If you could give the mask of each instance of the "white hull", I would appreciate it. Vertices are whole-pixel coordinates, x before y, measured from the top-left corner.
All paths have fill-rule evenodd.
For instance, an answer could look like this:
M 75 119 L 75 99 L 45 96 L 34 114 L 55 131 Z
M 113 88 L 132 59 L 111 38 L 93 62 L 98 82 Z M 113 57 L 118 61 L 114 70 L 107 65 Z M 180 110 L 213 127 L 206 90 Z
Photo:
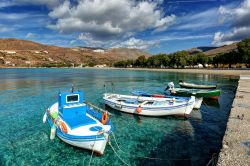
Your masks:
M 200 109 L 203 99 L 204 98 L 196 98 L 195 100 L 194 109 Z
M 105 133 L 105 138 L 104 140 L 90 141 L 86 141 L 82 142 L 69 140 L 63 138 L 58 135 L 57 136 L 63 141 L 73 146 L 74 146 L 85 149 L 92 151 L 95 151 L 93 152 L 100 154 L 98 155 L 103 155 L 105 148 L 109 138 L 107 137 L 110 137 L 106 134 Z
M 172 105 L 153 105 L 149 106 L 141 104 L 128 104 L 123 102 L 119 102 L 119 98 L 125 98 L 138 99 L 138 97 L 134 96 L 123 95 L 111 94 L 105 94 L 103 98 L 104 99 L 104 103 L 114 109 L 127 113 L 140 115 L 149 116 L 158 116 L 177 115 L 181 115 L 181 116 L 190 114 L 195 104 L 195 97 L 191 97 L 191 99 L 186 101 L 187 102 L 178 102 L 180 103 L 175 102 L 174 101 Z M 150 101 L 163 102 L 165 101 L 169 103 L 170 99 L 163 98 L 145 97 L 140 97 L 140 100 Z M 141 111 L 139 114 L 136 110 L 140 105 Z M 116 95 L 117 98 L 113 97 L 110 97 Z

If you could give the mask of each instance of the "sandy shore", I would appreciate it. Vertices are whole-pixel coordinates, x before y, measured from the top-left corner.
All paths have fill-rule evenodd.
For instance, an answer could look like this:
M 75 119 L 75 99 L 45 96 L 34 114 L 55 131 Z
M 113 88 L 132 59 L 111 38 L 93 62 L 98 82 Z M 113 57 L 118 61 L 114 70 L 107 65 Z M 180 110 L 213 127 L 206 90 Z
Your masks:
M 120 69 L 125 70 L 133 70 L 150 71 L 168 72 L 191 73 L 195 73 L 206 74 L 225 75 L 237 76 L 244 75 L 250 75 L 250 70 L 234 70 L 230 69 L 226 70 L 226 69 L 221 70 L 217 69 L 159 69 L 141 68 L 121 68 Z M 118 69 L 120 68 L 110 68 L 111 69 Z

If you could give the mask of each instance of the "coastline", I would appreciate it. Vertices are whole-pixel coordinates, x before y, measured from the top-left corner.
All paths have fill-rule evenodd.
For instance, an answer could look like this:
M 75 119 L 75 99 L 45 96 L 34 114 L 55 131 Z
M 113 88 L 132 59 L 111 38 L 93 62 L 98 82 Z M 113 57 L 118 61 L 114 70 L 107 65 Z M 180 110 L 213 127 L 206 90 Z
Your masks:
M 164 72 L 175 72 L 180 73 L 205 74 L 223 75 L 234 76 L 246 75 L 250 75 L 250 69 L 206 69 L 202 68 L 198 69 L 165 69 L 147 68 L 124 68 L 106 67 L 101 68 L 97 67 L 85 67 L 79 68 L 65 67 L 61 67 L 59 68 L 68 69 L 98 69 L 103 70 L 101 69 L 108 70 L 106 69 L 115 70 L 124 70 L 141 71 L 145 71 Z M 0 67 L 0 69 L 31 69 L 38 68 L 40 69 L 44 67 Z M 58 67 L 51 67 L 51 69 L 56 68 Z
M 148 71 L 153 71 L 166 72 L 170 72 L 187 73 L 191 73 L 196 74 L 194 73 L 201 74 L 207 74 L 222 75 L 235 76 L 246 75 L 250 75 L 250 70 L 246 69 L 213 69 L 159 69 L 141 68 L 114 68 L 116 69 L 131 70 Z

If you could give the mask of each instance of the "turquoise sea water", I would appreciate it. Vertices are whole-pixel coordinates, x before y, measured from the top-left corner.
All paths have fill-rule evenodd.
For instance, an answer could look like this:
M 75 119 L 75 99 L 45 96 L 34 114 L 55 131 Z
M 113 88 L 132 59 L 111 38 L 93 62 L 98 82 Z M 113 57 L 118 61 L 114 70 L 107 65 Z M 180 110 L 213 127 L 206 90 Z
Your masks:
M 234 92 L 237 85 L 238 77 L 223 76 L 199 74 L 192 74 L 157 72 L 141 71 L 108 70 L 91 69 L 0 69 L 0 124 L 1 128 L 0 137 L 0 165 L 88 165 L 91 157 L 91 152 L 71 146 L 63 142 L 57 137 L 53 142 L 49 138 L 50 129 L 48 124 L 42 124 L 42 117 L 46 108 L 57 100 L 57 93 L 60 91 L 70 90 L 72 84 L 75 84 L 75 89 L 84 90 L 87 100 L 105 109 L 105 107 L 101 102 L 102 94 L 105 92 L 104 83 L 108 92 L 113 92 L 126 94 L 135 89 L 141 89 L 150 92 L 162 92 L 168 80 L 177 83 L 179 79 L 195 82 L 217 83 L 222 90 L 222 94 L 218 102 L 211 100 L 206 100 L 199 111 L 193 111 L 187 119 L 169 116 L 160 118 L 148 117 L 140 117 L 122 113 L 106 108 L 115 115 L 111 117 L 115 127 L 114 133 L 120 148 L 117 147 L 113 137 L 111 137 L 112 146 L 115 148 L 117 154 L 129 165 L 194 165 L 206 165 L 214 154 L 218 154 L 221 147 L 221 143 L 225 130 L 228 116 L 234 96 Z M 110 146 L 108 145 L 103 156 L 93 156 L 90 165 L 123 165 Z

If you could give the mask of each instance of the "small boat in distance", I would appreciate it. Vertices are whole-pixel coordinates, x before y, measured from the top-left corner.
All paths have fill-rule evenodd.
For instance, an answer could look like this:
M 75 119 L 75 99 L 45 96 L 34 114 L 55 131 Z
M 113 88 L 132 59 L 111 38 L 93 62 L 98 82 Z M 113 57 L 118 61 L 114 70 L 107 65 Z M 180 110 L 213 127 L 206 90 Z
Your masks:
M 73 92 L 73 87 L 71 92 L 60 92 L 58 95 L 58 101 L 49 107 L 46 111 L 43 118 L 44 124 L 47 120 L 51 128 L 51 139 L 54 139 L 55 135 L 56 135 L 63 141 L 71 145 L 85 149 L 90 150 L 101 155 L 103 154 L 108 140 L 109 139 L 109 135 L 112 131 L 112 125 L 111 121 L 108 117 L 107 111 L 103 114 L 97 112 L 91 107 L 83 102 L 85 101 L 83 92 L 79 91 Z
M 189 97 L 184 97 L 172 96 L 164 94 L 163 95 L 161 94 L 153 94 L 139 90 L 135 90 L 131 92 L 133 95 L 138 96 L 149 97 L 164 98 L 169 98 L 173 99 L 174 98 L 176 100 L 180 100 L 184 101 L 189 99 Z M 203 99 L 201 96 L 201 98 L 197 98 L 196 96 L 195 101 L 194 109 L 200 109 Z
M 198 98 L 202 98 L 201 97 L 205 98 L 214 99 L 218 99 L 220 95 L 221 91 L 217 89 L 213 90 L 203 89 L 191 89 L 177 88 L 173 88 L 175 89 L 170 89 L 169 91 L 171 95 L 176 96 L 180 96 L 187 97 L 194 96 Z
M 184 100 L 177 100 L 174 98 L 167 98 L 147 97 L 126 95 L 124 95 L 109 93 L 105 93 L 103 97 L 104 103 L 110 107 L 119 111 L 127 113 L 140 115 L 149 116 L 159 116 L 176 115 L 180 115 L 182 116 L 189 115 L 193 109 L 195 102 L 195 97 L 193 96 Z
M 215 85 L 207 85 L 197 84 L 184 82 L 181 80 L 180 79 L 179 84 L 181 88 L 196 89 L 215 89 L 218 87 Z
M 175 88 L 175 86 L 173 82 L 169 82 L 167 87 L 164 91 L 169 90 L 169 93 L 174 96 L 178 96 L 187 97 L 194 96 L 198 98 L 204 97 L 202 98 L 218 99 L 220 95 L 221 91 L 222 90 L 214 89 L 191 89 L 179 88 Z M 169 94 L 167 93 L 166 93 L 164 94 Z

